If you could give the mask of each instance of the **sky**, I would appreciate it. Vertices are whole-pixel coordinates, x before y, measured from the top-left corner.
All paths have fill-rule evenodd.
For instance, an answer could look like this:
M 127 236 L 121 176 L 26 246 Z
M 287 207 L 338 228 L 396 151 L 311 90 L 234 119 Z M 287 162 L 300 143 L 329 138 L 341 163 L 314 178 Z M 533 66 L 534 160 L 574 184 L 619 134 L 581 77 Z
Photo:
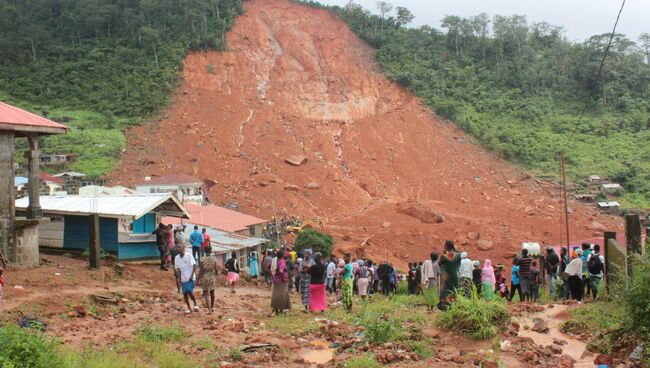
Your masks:
M 402 6 L 407 8 L 416 16 L 411 26 L 429 25 L 435 28 L 440 28 L 440 20 L 446 15 L 457 15 L 463 17 L 468 17 L 484 12 L 491 16 L 497 15 L 525 15 L 529 22 L 538 21 L 545 21 L 554 25 L 564 27 L 568 40 L 581 42 L 593 35 L 611 32 L 622 0 L 386 0 L 394 6 Z M 630 39 L 637 41 L 640 34 L 645 32 L 650 33 L 650 0 L 627 0 L 616 32 L 626 34 Z M 377 13 L 376 0 L 352 0 L 356 3 L 373 12 Z M 323 4 L 344 6 L 348 0 L 318 0 Z

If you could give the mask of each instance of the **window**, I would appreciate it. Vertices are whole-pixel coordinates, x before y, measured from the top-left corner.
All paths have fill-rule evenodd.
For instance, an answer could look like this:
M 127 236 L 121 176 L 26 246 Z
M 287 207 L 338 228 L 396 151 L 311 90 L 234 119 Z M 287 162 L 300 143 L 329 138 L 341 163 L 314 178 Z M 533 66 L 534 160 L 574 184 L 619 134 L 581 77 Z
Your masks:
M 155 230 L 156 214 L 154 213 L 150 213 L 141 217 L 132 223 L 132 229 L 131 229 L 134 234 L 144 234 L 151 233 Z

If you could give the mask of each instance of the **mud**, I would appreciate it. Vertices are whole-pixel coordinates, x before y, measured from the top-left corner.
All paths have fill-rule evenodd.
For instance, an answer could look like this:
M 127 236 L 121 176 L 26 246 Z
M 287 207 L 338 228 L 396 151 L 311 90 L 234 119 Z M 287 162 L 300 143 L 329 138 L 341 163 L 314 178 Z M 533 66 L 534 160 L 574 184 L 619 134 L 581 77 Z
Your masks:
M 109 177 L 112 183 L 131 185 L 148 176 L 180 171 L 217 182 L 210 195 L 219 203 L 237 202 L 245 212 L 268 218 L 285 214 L 323 218 L 327 230 L 335 235 L 337 249 L 374 259 L 387 258 L 401 265 L 415 259 L 422 259 L 448 239 L 456 240 L 461 248 L 474 251 L 472 257 L 506 261 L 524 240 L 559 244 L 562 230 L 562 206 L 558 190 L 552 184 L 535 180 L 525 172 L 486 151 L 448 121 L 439 118 L 417 98 L 382 75 L 373 60 L 373 50 L 353 34 L 342 21 L 329 12 L 281 0 L 250 0 L 228 35 L 228 52 L 195 52 L 184 61 L 183 80 L 161 119 L 127 130 L 128 147 L 119 166 Z M 570 202 L 573 240 L 602 236 L 602 227 L 619 231 L 622 221 L 599 214 L 592 207 Z M 484 251 L 478 250 L 478 240 L 490 241 L 495 248 Z M 286 162 L 295 156 L 303 158 L 298 165 Z M 403 209 L 417 203 L 416 211 Z

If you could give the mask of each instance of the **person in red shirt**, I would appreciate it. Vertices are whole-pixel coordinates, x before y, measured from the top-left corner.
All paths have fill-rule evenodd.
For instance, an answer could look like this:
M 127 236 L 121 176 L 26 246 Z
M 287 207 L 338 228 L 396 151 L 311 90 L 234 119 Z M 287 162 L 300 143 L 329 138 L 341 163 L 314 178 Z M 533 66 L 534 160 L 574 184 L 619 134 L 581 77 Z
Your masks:
M 202 244 L 201 242 L 201 256 L 205 256 L 205 249 L 209 244 L 210 246 L 210 237 L 207 233 L 207 232 L 206 228 L 203 228 L 202 231 L 202 235 L 204 240 Z

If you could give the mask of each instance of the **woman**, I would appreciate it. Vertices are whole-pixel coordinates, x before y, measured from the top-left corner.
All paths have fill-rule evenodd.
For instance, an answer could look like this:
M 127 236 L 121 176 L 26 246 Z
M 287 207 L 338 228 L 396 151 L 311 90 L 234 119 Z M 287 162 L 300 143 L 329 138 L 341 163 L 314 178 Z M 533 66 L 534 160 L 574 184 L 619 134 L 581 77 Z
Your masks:
M 301 267 L 301 272 L 299 286 L 299 290 L 301 297 L 301 299 L 304 309 L 305 314 L 309 311 L 310 301 L 310 293 L 311 277 L 309 271 L 312 264 L 311 255 L 312 252 L 311 249 L 305 249 L 303 252 L 304 258 Z
M 315 253 L 314 258 L 314 262 L 309 269 L 310 279 L 310 305 L 309 309 L 311 312 L 318 311 L 324 311 L 327 309 L 326 292 L 325 284 L 326 274 L 326 266 L 321 262 L 322 257 L 320 253 Z
M 582 298 L 583 289 L 582 282 L 582 268 L 583 268 L 581 256 L 582 256 L 582 252 L 581 248 L 571 252 L 571 259 L 570 263 L 566 267 L 565 272 L 568 277 L 568 284 L 570 292 L 571 299 L 581 302 Z
M 345 307 L 348 312 L 352 312 L 353 294 L 353 270 L 352 265 L 350 262 L 350 255 L 349 253 L 345 255 L 345 266 L 341 270 L 341 290 L 343 303 Z
M 228 272 L 227 277 L 227 282 L 230 286 L 232 294 L 236 293 L 235 287 L 237 282 L 239 279 L 239 274 L 240 270 L 237 258 L 236 252 L 231 252 L 231 258 L 227 260 L 225 265 Z
M 212 248 L 209 244 L 204 249 L 205 255 L 202 259 L 202 261 L 199 265 L 199 270 L 197 283 L 201 286 L 203 294 L 208 310 L 209 315 L 213 314 L 215 298 L 216 281 L 218 272 L 218 268 L 216 258 L 211 256 Z
M 254 251 L 250 256 L 248 260 L 248 271 L 251 278 L 256 280 L 258 278 L 259 274 L 259 264 L 256 253 Z
M 425 303 L 429 310 L 433 310 L 439 301 L 439 283 L 440 269 L 438 264 L 438 260 L 439 256 L 437 252 L 432 252 L 430 255 L 431 268 L 432 270 L 429 279 L 428 287 L 424 291 L 424 295 Z
M 473 282 L 473 286 L 476 291 L 477 294 L 480 298 L 481 294 L 482 284 L 481 280 L 482 270 L 480 266 L 480 262 L 478 260 L 474 260 L 476 261 L 473 261 L 473 269 L 472 274 Z
M 440 257 L 439 264 L 446 277 L 443 288 L 440 296 L 442 302 L 449 303 L 447 299 L 450 295 L 454 294 L 459 287 L 459 277 L 460 256 L 456 251 L 454 242 L 450 240 L 445 241 L 444 252 Z
M 494 287 L 496 280 L 495 274 L 490 259 L 485 259 L 484 266 L 481 274 L 482 290 L 482 294 L 484 298 L 489 301 L 494 300 Z
M 280 314 L 284 312 L 284 310 L 291 310 L 291 305 L 288 286 L 289 280 L 288 270 L 285 261 L 283 252 L 279 250 L 276 257 L 278 259 L 276 268 L 273 277 L 272 296 L 271 305 L 272 309 L 275 314 Z
M 518 294 L 520 300 L 522 300 L 522 296 L 520 284 L 519 273 L 519 261 L 516 257 L 513 261 L 513 266 L 511 272 L 511 288 L 509 297 L 509 301 L 512 301 L 514 297 L 516 291 Z
M 368 294 L 369 276 L 369 268 L 365 264 L 364 260 L 360 260 L 358 263 L 359 267 L 356 271 L 356 277 L 357 281 L 358 293 L 362 300 L 365 300 Z

